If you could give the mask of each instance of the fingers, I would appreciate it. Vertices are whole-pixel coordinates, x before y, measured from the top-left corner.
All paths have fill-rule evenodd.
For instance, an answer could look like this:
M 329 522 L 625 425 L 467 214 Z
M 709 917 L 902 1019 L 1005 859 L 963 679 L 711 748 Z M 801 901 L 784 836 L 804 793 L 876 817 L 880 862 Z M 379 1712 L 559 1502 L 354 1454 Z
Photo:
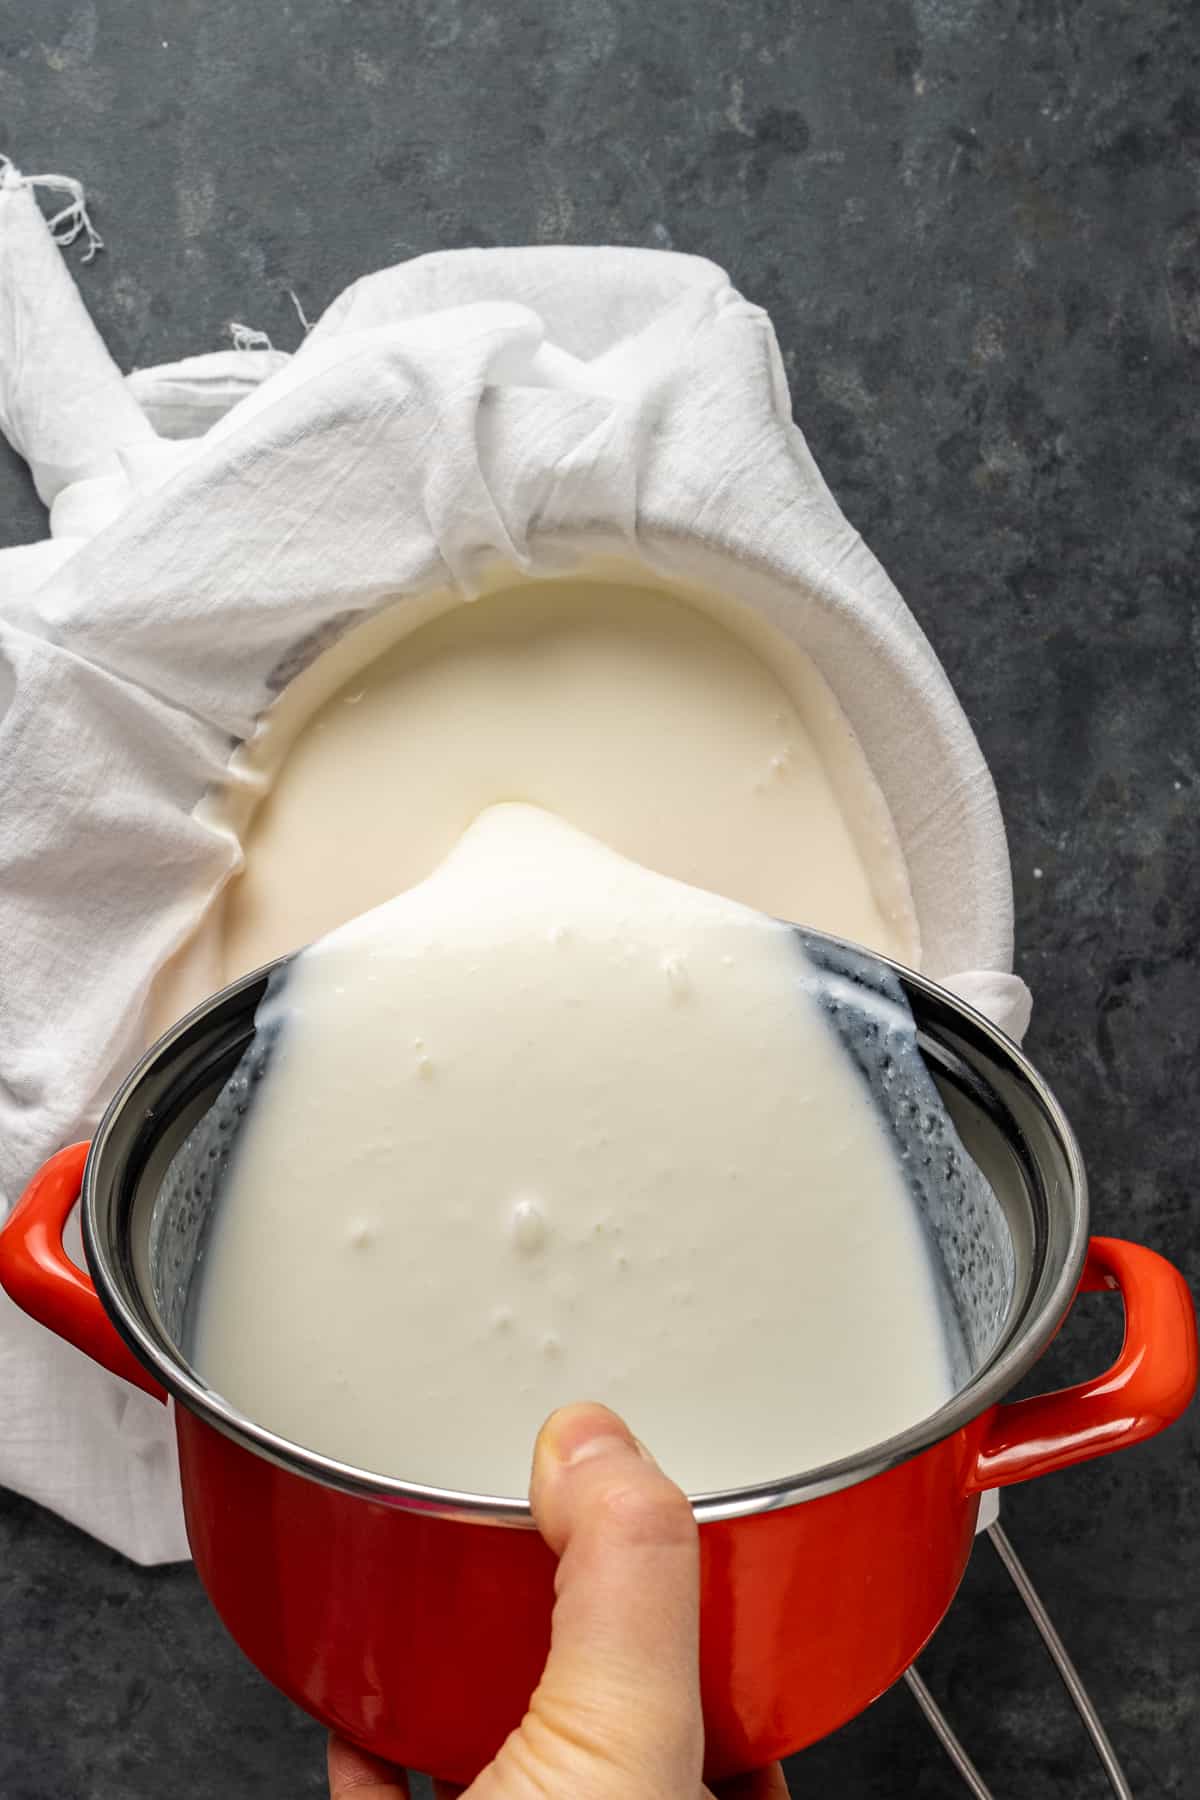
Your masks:
M 328 1750 L 328 1769 L 331 1800 L 409 1800 L 410 1791 L 406 1773 L 372 1757 L 335 1734 L 331 1734 Z M 457 1785 L 435 1780 L 433 1784 L 434 1800 L 457 1800 L 466 1791 Z
M 525 1719 L 468 1794 L 480 1800 L 535 1793 L 570 1794 L 573 1800 L 624 1800 L 633 1791 L 643 1800 L 673 1800 L 701 1792 L 703 1737 L 698 1675 L 699 1543 L 691 1507 L 616 1416 L 601 1406 L 568 1407 L 551 1418 L 539 1436 L 530 1491 L 536 1523 L 559 1559 L 550 1657 Z M 330 1800 L 410 1800 L 405 1776 L 334 1736 L 329 1749 Z M 721 1785 L 712 1800 L 787 1800 L 788 1791 L 779 1767 Z M 435 1782 L 435 1800 L 455 1800 L 464 1790 Z
M 717 1785 L 713 1794 L 713 1800 L 789 1800 L 789 1790 L 781 1766 L 776 1764 L 768 1768 L 738 1777 Z
M 336 1734 L 331 1734 L 328 1749 L 328 1774 L 331 1800 L 409 1800 L 409 1786 L 404 1772 L 393 1768 L 368 1755 Z
M 569 1407 L 555 1414 L 542 1430 L 535 1453 L 531 1495 L 537 1525 L 559 1559 L 550 1657 L 525 1721 L 501 1754 L 500 1763 L 517 1764 L 535 1791 L 570 1793 L 579 1800 L 636 1793 L 659 1800 L 699 1792 L 703 1745 L 698 1669 L 699 1552 L 691 1506 L 615 1416 L 602 1406 Z

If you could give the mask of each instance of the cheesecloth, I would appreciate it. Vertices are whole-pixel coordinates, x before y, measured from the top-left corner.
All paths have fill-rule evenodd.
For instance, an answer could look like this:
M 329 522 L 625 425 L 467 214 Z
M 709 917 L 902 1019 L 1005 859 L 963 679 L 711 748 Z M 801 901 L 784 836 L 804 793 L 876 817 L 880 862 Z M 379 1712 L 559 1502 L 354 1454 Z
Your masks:
M 90 322 L 55 240 L 83 229 L 82 195 L 60 177 L 24 178 L 8 163 L 0 176 L 0 429 L 27 461 L 50 517 L 47 539 L 0 553 L 0 1217 L 46 1155 L 90 1130 L 112 1085 L 141 1049 L 149 985 L 239 864 L 238 842 L 195 810 L 285 681 L 345 629 L 402 596 L 453 585 L 469 596 L 498 558 L 519 572 L 564 574 L 595 553 L 624 554 L 667 576 L 738 594 L 811 654 L 851 722 L 889 805 L 908 864 L 927 973 L 951 985 L 1018 1037 L 1028 1018 L 1028 993 L 1012 973 L 1012 892 L 1003 827 L 987 766 L 936 656 L 884 571 L 832 500 L 793 416 L 771 321 L 710 262 L 679 254 L 616 247 L 468 250 L 429 255 L 359 280 L 330 307 L 291 358 L 265 347 L 197 357 L 123 378 Z M 169 1415 L 23 1315 L 0 1293 L 0 1479 L 144 1564 L 187 1556 Z M 65 190 L 70 202 L 49 230 L 32 192 L 39 183 Z

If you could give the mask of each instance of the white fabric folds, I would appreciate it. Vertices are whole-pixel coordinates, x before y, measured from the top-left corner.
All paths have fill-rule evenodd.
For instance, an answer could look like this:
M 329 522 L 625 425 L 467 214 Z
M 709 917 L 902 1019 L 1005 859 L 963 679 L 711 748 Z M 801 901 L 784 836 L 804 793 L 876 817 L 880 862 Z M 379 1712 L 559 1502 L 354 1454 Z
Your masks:
M 0 428 L 29 463 L 51 519 L 47 540 L 0 553 L 0 1205 L 10 1204 L 46 1155 L 89 1130 L 110 1087 L 139 1047 L 143 1007 L 153 975 L 189 933 L 236 863 L 238 847 L 194 811 L 288 676 L 344 629 L 401 596 L 455 583 L 467 595 L 498 557 L 530 573 L 567 571 L 595 552 L 633 555 L 659 572 L 737 591 L 812 654 L 854 726 L 891 808 L 909 864 L 928 973 L 952 984 L 1019 1036 L 1029 999 L 1013 974 L 1010 870 L 993 783 L 936 657 L 884 571 L 836 507 L 796 426 L 771 323 L 708 261 L 620 247 L 458 251 L 424 257 L 359 281 L 331 306 L 293 357 L 262 349 L 198 357 L 122 379 L 91 323 L 28 186 L 10 165 L 0 179 Z M 0 1295 L 0 1478 L 143 1563 L 186 1556 L 168 1416 L 32 1323 Z

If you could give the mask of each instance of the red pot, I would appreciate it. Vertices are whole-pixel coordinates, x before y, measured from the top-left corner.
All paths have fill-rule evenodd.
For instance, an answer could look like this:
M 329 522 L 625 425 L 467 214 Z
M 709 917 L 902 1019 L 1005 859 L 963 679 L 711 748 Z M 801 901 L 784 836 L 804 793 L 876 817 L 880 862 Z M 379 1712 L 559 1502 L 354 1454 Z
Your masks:
M 352 1469 L 280 1439 L 233 1410 L 194 1375 L 163 1326 L 147 1269 L 150 1214 L 169 1156 L 235 1065 L 250 1036 L 266 976 L 255 975 L 207 1003 L 160 1042 L 117 1095 L 91 1144 L 65 1149 L 39 1172 L 0 1234 L 0 1281 L 20 1306 L 104 1365 L 161 1400 L 173 1395 L 188 1533 L 199 1574 L 230 1633 L 259 1668 L 300 1706 L 386 1759 L 468 1783 L 520 1719 L 547 1652 L 554 1568 L 524 1506 L 416 1486 Z M 1153 1251 L 1112 1239 L 1087 1239 L 1085 1181 L 1073 1137 L 1052 1096 L 1017 1048 L 979 1016 L 921 978 L 901 973 L 926 1058 L 967 1145 L 993 1182 L 1012 1232 L 1018 1284 L 1005 1339 L 969 1385 L 933 1419 L 859 1457 L 762 1487 L 695 1498 L 702 1553 L 702 1677 L 710 1778 L 722 1778 L 807 1746 L 869 1704 L 908 1667 L 943 1617 L 967 1564 L 981 1492 L 1093 1458 L 1157 1433 L 1186 1407 L 1197 1381 L 1196 1319 L 1182 1276 Z M 1126 1310 L 1125 1342 L 1116 1363 L 1095 1379 L 1042 1397 L 1001 1404 L 1057 1331 L 1079 1286 L 1119 1291 Z M 88 1277 L 66 1257 L 61 1231 L 81 1188 Z

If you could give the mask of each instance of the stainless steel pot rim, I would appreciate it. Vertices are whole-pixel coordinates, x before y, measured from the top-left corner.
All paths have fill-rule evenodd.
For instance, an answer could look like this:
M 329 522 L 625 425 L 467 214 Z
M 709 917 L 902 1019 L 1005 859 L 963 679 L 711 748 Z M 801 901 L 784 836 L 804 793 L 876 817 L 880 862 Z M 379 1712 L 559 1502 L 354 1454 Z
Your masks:
M 986 1039 L 994 1052 L 1023 1080 L 1058 1139 L 1068 1167 L 1075 1202 L 1070 1239 L 1056 1278 L 1039 1306 L 1001 1351 L 939 1411 L 887 1440 L 837 1462 L 744 1487 L 688 1496 L 700 1524 L 767 1513 L 835 1493 L 886 1472 L 953 1435 L 1001 1400 L 1030 1371 L 1058 1329 L 1074 1298 L 1088 1250 L 1087 1176 L 1074 1133 L 1052 1091 L 1022 1050 L 983 1014 L 935 982 L 884 957 L 875 956 L 907 984 L 952 1010 Z M 81 1195 L 82 1234 L 89 1270 L 109 1318 L 128 1347 L 175 1401 L 243 1447 L 285 1469 L 329 1487 L 374 1502 L 461 1521 L 533 1529 L 532 1510 L 526 1498 L 466 1493 L 378 1474 L 338 1461 L 277 1435 L 240 1412 L 196 1377 L 164 1334 L 151 1331 L 129 1300 L 102 1247 L 100 1169 L 109 1137 L 148 1069 L 166 1056 L 183 1034 L 221 1002 L 262 980 L 273 964 L 248 974 L 199 1005 L 151 1047 L 122 1084 L 99 1123 L 88 1156 Z

